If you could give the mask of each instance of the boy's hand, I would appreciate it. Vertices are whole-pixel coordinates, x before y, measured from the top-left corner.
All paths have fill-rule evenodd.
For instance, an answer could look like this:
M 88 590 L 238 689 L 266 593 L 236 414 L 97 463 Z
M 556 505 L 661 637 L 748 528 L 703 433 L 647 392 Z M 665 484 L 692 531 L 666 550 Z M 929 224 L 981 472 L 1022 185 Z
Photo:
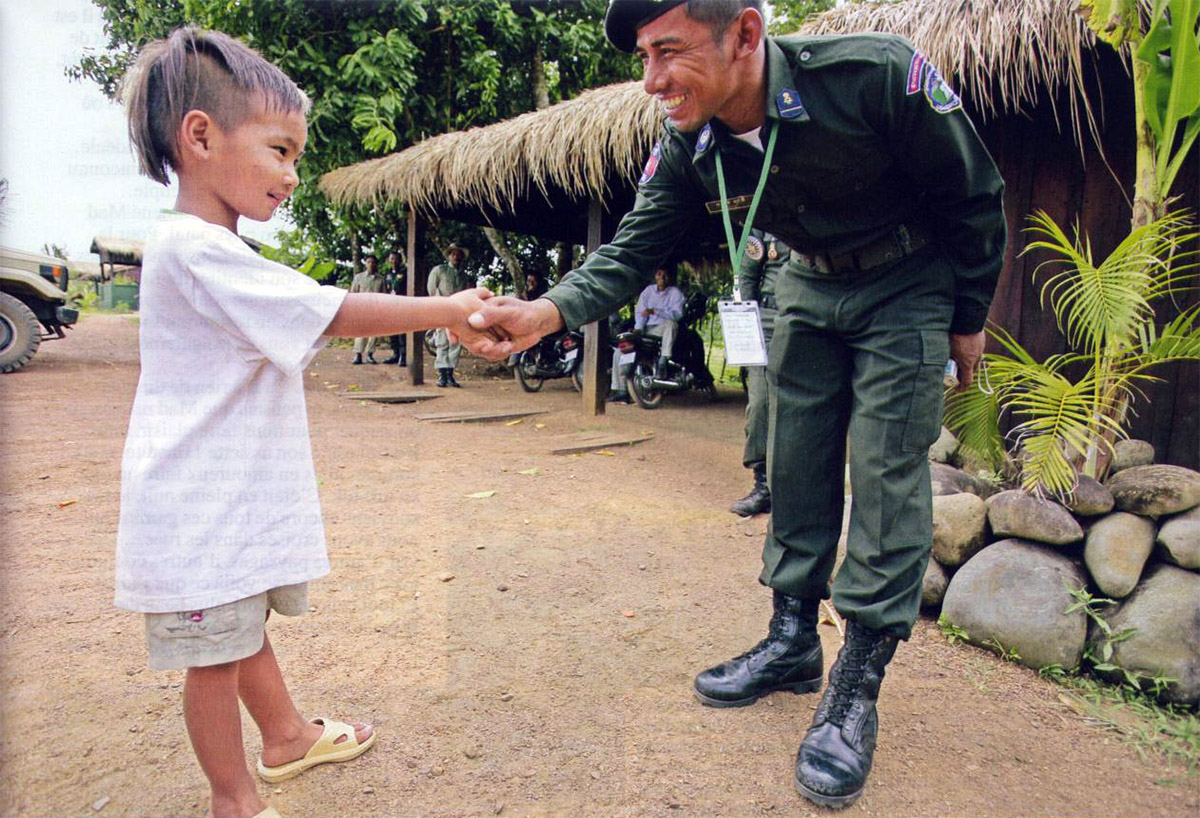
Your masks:
M 562 317 L 554 303 L 548 299 L 540 298 L 533 301 L 524 301 L 508 296 L 496 296 L 486 301 L 482 308 L 470 316 L 470 326 L 479 330 L 482 340 L 477 346 L 466 344 L 473 353 L 494 361 L 531 346 L 543 336 L 563 328 L 564 324 Z

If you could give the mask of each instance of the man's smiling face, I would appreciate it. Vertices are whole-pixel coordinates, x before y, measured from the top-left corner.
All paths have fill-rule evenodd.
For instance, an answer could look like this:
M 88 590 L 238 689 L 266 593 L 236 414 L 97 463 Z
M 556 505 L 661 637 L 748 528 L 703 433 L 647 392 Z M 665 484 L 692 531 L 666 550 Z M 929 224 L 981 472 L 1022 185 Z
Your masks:
M 644 89 L 662 103 L 672 124 L 681 132 L 696 131 L 720 113 L 734 95 L 735 90 L 729 69 L 732 59 L 733 44 L 728 36 L 719 44 L 714 40 L 711 26 L 696 21 L 687 15 L 687 4 L 682 4 L 641 27 L 637 34 L 637 52 L 644 65 Z

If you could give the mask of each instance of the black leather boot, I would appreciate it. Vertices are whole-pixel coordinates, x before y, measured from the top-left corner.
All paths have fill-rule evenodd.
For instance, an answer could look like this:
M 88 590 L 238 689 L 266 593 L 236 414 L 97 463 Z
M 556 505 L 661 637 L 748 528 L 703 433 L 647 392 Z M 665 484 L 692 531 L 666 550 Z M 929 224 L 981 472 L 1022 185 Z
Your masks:
M 771 507 L 771 495 L 767 483 L 765 465 L 761 465 L 754 468 L 754 484 L 750 492 L 745 496 L 731 505 L 730 510 L 739 516 L 746 517 L 770 511 Z
M 446 370 L 446 374 L 448 385 L 455 388 L 462 388 L 460 383 L 455 379 L 454 374 L 453 368 Z
M 860 796 L 871 768 L 878 730 L 876 705 L 885 668 L 897 649 L 898 637 L 864 627 L 854 622 L 848 622 L 844 643 L 830 672 L 829 684 L 798 752 L 795 770 L 795 786 L 800 793 L 818 805 L 833 808 L 848 807 Z
M 363 364 L 363 359 L 361 353 L 355 353 L 354 357 L 352 360 L 352 365 L 359 365 Z
M 776 590 L 773 599 L 774 612 L 770 622 L 767 637 L 745 653 L 699 674 L 694 681 L 694 693 L 703 704 L 715 707 L 737 707 L 750 705 L 763 696 L 775 691 L 790 690 L 797 694 L 817 691 L 820 687 L 824 671 L 821 645 L 817 630 L 819 600 L 793 597 Z
M 449 387 L 448 370 L 444 368 L 438 369 L 439 375 L 436 385 L 438 387 Z

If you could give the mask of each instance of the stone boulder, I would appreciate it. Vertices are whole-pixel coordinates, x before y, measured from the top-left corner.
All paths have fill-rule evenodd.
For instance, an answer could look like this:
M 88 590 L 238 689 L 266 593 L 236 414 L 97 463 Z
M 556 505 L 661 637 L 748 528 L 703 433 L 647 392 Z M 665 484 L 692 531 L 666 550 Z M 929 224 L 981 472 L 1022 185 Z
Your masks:
M 1187 511 L 1169 518 L 1162 525 L 1158 533 L 1157 542 L 1161 549 L 1163 558 L 1167 561 L 1181 567 L 1195 571 L 1200 569 L 1200 505 Z
M 932 555 L 935 560 L 945 566 L 959 566 L 973 556 L 986 544 L 987 506 L 983 499 L 969 492 L 933 497 L 933 522 Z
M 996 492 L 995 486 L 954 467 L 942 463 L 930 462 L 932 491 L 934 496 L 941 496 L 959 493 L 970 493 L 985 499 Z
M 1113 612 L 1106 617 L 1115 634 L 1130 628 L 1135 630 L 1131 637 L 1113 644 L 1112 663 L 1122 668 L 1150 676 L 1167 676 L 1177 680 L 1168 687 L 1166 697 L 1169 701 L 1195 705 L 1200 698 L 1200 575 L 1174 566 L 1158 563 L 1151 568 L 1135 591 Z M 1100 629 L 1094 625 L 1090 636 L 1095 654 L 1101 655 Z M 1107 674 L 1117 682 L 1123 677 L 1115 672 Z
M 952 577 L 943 600 L 943 614 L 955 625 L 965 630 L 971 642 L 982 646 L 995 639 L 1005 650 L 1015 650 L 1022 664 L 1034 668 L 1055 664 L 1069 670 L 1079 666 L 1087 633 L 1087 619 L 1082 611 L 1064 614 L 1072 599 L 1067 589 L 1084 587 L 1088 581 L 1078 564 L 1067 557 L 1036 543 L 1007 538 L 986 547 L 964 565 Z
M 1019 490 L 1008 490 L 995 495 L 987 500 L 988 519 L 996 538 L 1012 537 L 1055 545 L 1067 545 L 1081 541 L 1084 537 L 1083 529 L 1067 509 L 1055 502 L 1038 498 Z
M 1120 599 L 1128 596 L 1137 584 L 1147 560 L 1154 548 L 1156 528 L 1155 523 L 1147 518 L 1123 512 L 1115 512 L 1094 523 L 1088 531 L 1084 551 L 1084 561 L 1094 581 L 1105 596 Z
M 1200 504 L 1200 473 L 1189 469 L 1168 465 L 1147 465 L 1133 467 L 1120 472 L 1109 480 L 1108 485 L 1115 498 L 1115 507 L 1119 510 L 1156 518 L 1166 514 L 1172 514 L 1188 510 Z
M 951 431 L 943 426 L 936 442 L 930 447 L 928 456 L 931 461 L 944 464 L 950 463 L 959 447 L 959 441 Z
M 1094 516 L 1108 513 L 1114 508 L 1115 500 L 1111 491 L 1104 485 L 1093 478 L 1083 475 L 1079 475 L 1077 486 L 1072 494 L 1063 504 L 1068 510 L 1077 515 L 1084 516 Z
M 1142 440 L 1130 439 L 1117 441 L 1114 445 L 1113 456 L 1109 467 L 1112 474 L 1134 467 L 1149 465 L 1154 463 L 1155 453 L 1152 443 Z
M 949 581 L 947 571 L 935 560 L 930 558 L 924 575 L 921 602 L 921 608 L 936 608 L 942 603 Z

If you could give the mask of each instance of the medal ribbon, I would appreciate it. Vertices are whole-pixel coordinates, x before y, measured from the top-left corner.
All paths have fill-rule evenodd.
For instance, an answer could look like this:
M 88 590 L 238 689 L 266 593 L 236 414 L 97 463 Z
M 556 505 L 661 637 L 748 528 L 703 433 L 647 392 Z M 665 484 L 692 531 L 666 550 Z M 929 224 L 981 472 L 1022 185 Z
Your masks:
M 734 280 L 734 301 L 741 301 L 740 289 L 738 280 L 741 263 L 752 225 L 769 172 L 778 130 L 776 122 L 769 122 L 770 132 L 764 156 L 762 170 L 743 228 L 741 240 L 736 243 L 729 210 L 720 149 L 718 145 L 715 158 L 719 193 L 721 199 L 722 215 L 727 238 Z

